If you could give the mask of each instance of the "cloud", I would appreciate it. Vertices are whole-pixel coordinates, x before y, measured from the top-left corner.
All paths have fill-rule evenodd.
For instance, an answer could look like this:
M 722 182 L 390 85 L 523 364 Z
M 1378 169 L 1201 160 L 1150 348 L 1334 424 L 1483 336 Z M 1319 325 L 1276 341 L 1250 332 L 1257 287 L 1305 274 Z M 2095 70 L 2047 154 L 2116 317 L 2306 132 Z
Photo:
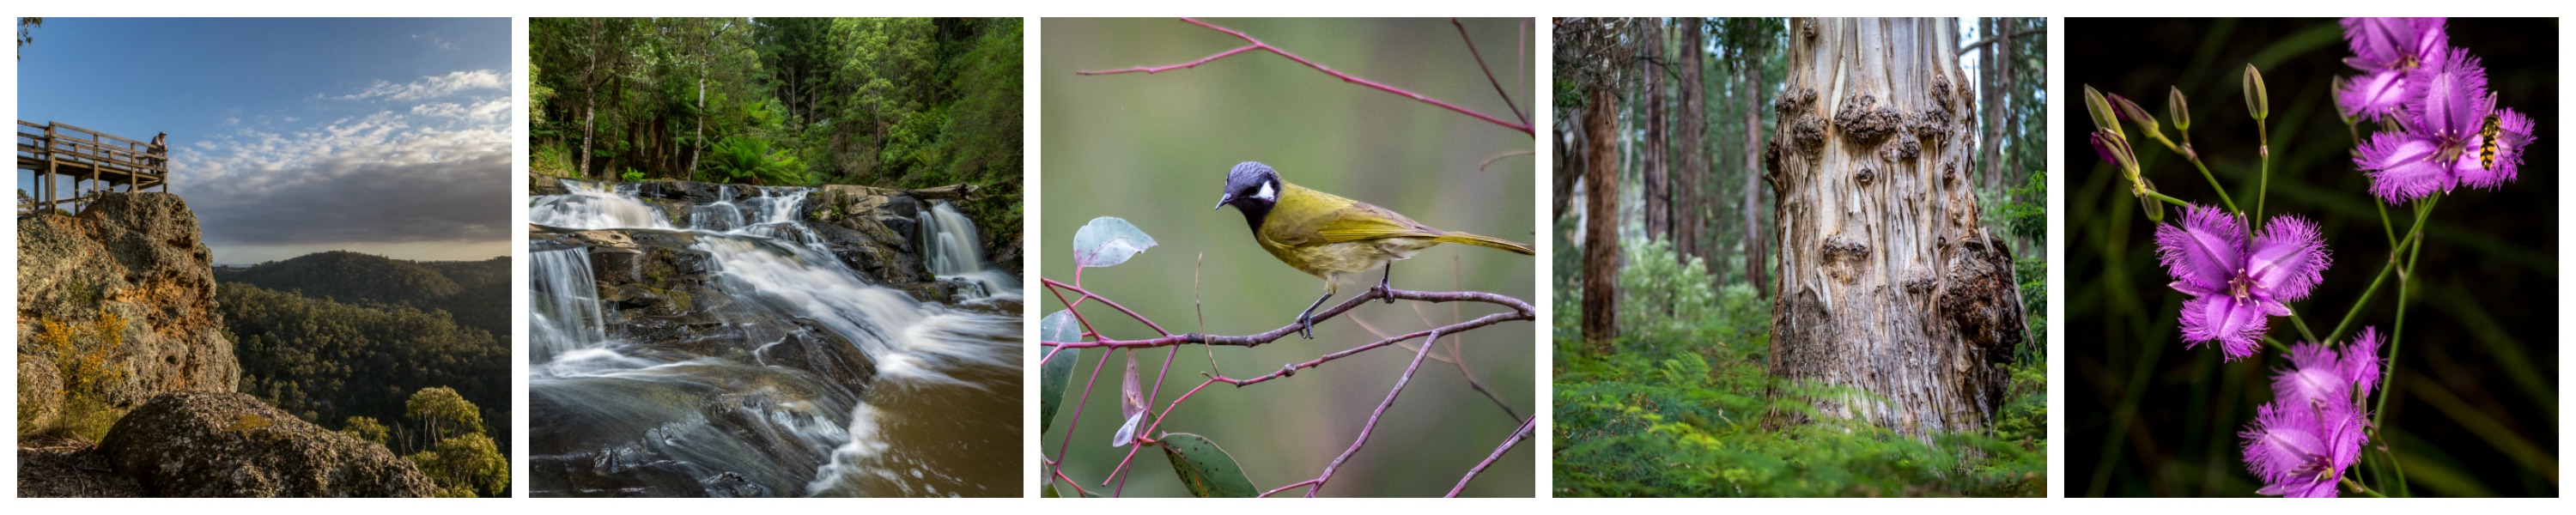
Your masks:
M 207 241 L 212 244 L 283 245 L 498 241 L 511 237 L 510 132 L 500 123 L 459 123 L 433 115 L 417 120 L 407 112 L 386 110 L 281 133 L 247 127 L 204 143 L 174 149 L 172 191 L 188 199 L 198 216 Z M 472 104 L 446 104 L 468 117 L 490 100 Z
M 474 103 L 469 105 L 450 102 L 444 102 L 416 105 L 411 108 L 410 112 L 415 115 L 456 119 L 471 122 L 500 122 L 507 121 L 506 114 L 510 111 L 511 104 L 509 100 L 496 98 Z
M 498 70 L 457 71 L 442 75 L 425 76 L 415 81 L 399 84 L 383 81 L 378 81 L 361 92 L 335 97 L 342 100 L 358 100 L 381 99 L 403 102 L 409 102 L 440 98 L 461 92 L 482 89 L 507 89 L 505 75 Z

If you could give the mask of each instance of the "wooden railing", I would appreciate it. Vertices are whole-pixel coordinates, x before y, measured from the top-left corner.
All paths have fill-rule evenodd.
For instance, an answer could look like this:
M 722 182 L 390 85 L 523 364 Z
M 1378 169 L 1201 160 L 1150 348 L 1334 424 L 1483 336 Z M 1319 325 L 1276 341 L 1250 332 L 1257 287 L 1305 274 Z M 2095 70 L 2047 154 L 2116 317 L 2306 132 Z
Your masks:
M 41 124 L 21 120 L 17 122 L 16 147 L 18 169 L 30 172 L 34 202 L 21 202 L 21 213 L 55 209 L 69 203 L 76 209 L 101 192 L 138 191 L 157 186 L 167 192 L 168 160 L 166 141 L 143 142 L 57 122 Z M 60 177 L 72 179 L 72 198 L 58 198 Z

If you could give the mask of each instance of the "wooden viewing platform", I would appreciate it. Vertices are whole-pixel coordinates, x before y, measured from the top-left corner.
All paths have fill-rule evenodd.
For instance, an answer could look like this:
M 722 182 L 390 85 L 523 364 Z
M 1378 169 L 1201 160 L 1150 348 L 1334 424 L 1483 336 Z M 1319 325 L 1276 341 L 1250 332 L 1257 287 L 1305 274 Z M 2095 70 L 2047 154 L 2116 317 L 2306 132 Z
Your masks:
M 157 186 L 167 193 L 168 162 L 166 141 L 142 142 L 57 122 L 42 124 L 19 120 L 17 130 L 17 169 L 32 172 L 33 202 L 20 205 L 22 213 L 53 209 L 68 203 L 76 208 L 100 192 L 138 191 Z M 57 175 L 73 180 L 72 198 L 58 198 Z

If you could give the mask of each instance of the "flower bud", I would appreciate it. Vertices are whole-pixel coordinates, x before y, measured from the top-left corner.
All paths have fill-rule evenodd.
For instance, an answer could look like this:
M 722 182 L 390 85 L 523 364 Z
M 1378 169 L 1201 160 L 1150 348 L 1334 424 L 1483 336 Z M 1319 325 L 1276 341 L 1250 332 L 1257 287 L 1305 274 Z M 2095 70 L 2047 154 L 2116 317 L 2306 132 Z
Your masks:
M 2086 84 L 2084 91 L 2087 110 L 2098 130 L 2109 132 L 2116 135 L 2122 133 L 2115 112 L 2099 91 Z
M 2354 113 L 2356 110 L 2345 104 L 2346 96 L 2342 94 L 2348 87 L 2347 79 L 2343 76 L 2334 76 L 2330 82 L 2330 90 L 2337 93 L 2333 97 L 2337 105 L 2339 113 Z M 2351 114 L 2343 114 L 2339 117 L 2346 125 L 2350 126 L 2356 124 L 2356 118 Z
M 2187 131 L 2190 123 L 2187 103 L 2183 94 L 2177 87 L 2170 87 L 2168 102 L 2168 116 L 2178 131 Z
M 2268 114 L 2268 96 L 2265 85 L 2259 70 L 2250 63 L 2246 65 L 2242 81 L 2242 86 L 2249 112 L 2253 118 L 2260 120 L 2266 118 Z
M 2122 118 L 2138 125 L 2145 134 L 2154 135 L 2158 133 L 2158 122 L 2141 107 L 2130 100 L 2113 93 L 2109 98 Z
M 2134 184 L 2133 193 L 2150 222 L 2161 223 L 2164 212 L 2164 206 L 2162 201 L 2146 194 L 2154 190 L 2152 183 L 2142 178 Z

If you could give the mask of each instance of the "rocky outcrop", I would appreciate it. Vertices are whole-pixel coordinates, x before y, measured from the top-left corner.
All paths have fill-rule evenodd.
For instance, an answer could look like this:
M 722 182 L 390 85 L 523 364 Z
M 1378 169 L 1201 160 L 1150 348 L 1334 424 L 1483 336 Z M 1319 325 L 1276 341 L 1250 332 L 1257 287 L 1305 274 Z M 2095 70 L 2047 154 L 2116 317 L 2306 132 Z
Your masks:
M 407 460 L 400 459 L 380 445 L 351 438 L 301 420 L 243 393 L 165 392 L 134 409 L 113 426 L 98 448 L 120 474 L 133 478 L 153 495 L 187 497 L 428 497 L 435 491 L 432 481 Z
M 19 347 L 21 402 L 59 402 L 64 377 L 47 384 L 31 384 L 27 369 L 53 369 L 58 352 L 47 348 L 45 322 L 64 323 L 80 345 L 114 344 L 106 367 L 114 372 L 100 388 L 101 400 L 115 408 L 131 407 L 165 391 L 232 392 L 241 373 L 216 305 L 210 250 L 200 241 L 196 218 L 182 199 L 166 193 L 108 193 L 76 216 L 53 214 L 24 215 L 18 219 Z M 21 405 L 22 424 L 25 415 L 53 413 L 56 407 Z M 103 313 L 123 319 L 121 327 L 100 327 Z

